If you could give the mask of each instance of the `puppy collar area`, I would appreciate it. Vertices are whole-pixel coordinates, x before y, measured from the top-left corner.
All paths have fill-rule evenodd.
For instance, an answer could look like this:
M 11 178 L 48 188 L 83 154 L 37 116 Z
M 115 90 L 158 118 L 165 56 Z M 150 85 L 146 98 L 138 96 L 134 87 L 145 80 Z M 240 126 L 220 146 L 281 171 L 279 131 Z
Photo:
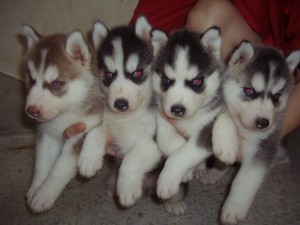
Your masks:
M 176 130 L 178 134 L 179 134 L 184 138 L 187 140 L 188 140 L 187 134 L 186 136 L 184 133 L 185 132 L 176 127 L 176 119 L 169 117 L 166 113 L 162 111 L 161 113 L 160 113 L 162 117 L 166 119 Z

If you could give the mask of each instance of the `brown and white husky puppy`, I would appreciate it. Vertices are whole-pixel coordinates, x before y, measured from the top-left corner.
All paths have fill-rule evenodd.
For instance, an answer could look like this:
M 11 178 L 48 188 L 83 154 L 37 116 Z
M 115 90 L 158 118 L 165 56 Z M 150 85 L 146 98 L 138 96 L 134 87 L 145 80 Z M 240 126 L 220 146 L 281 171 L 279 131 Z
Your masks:
M 42 36 L 35 31 L 31 26 L 23 25 L 23 33 L 27 38 L 27 47 L 28 49 L 25 60 L 26 80 L 28 91 L 26 102 L 26 111 L 29 117 L 35 119 L 38 123 L 38 131 L 36 147 L 36 159 L 33 180 L 31 185 L 27 193 L 27 202 L 32 211 L 37 212 L 41 212 L 50 209 L 66 185 L 76 175 L 78 158 L 81 148 L 97 148 L 99 137 L 98 132 L 102 119 L 102 96 L 97 76 L 93 73 L 93 69 L 91 65 L 92 55 L 80 31 L 75 31 L 68 35 L 61 34 L 57 34 L 46 36 Z M 84 132 L 66 140 L 63 139 L 63 131 L 71 125 L 80 121 L 86 124 L 86 135 L 84 140 Z

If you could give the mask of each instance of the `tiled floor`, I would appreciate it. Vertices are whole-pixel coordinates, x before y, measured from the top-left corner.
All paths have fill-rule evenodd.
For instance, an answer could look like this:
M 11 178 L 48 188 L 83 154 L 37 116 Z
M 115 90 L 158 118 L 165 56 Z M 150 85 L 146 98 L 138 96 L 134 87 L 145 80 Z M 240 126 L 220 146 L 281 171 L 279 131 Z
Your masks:
M 51 210 L 45 213 L 37 215 L 31 213 L 26 206 L 24 197 L 31 180 L 34 161 L 34 152 L 32 144 L 33 137 L 32 126 L 26 127 L 20 118 L 22 101 L 21 92 L 14 89 L 22 87 L 20 82 L 0 74 L 0 92 L 2 97 L 0 115 L 1 140 L 0 147 L 0 225 L 13 225 L 18 224 L 22 225 L 71 224 L 81 225 L 105 224 L 109 225 L 113 224 L 148 225 L 152 224 L 189 225 L 209 225 L 218 224 L 218 213 L 226 195 L 231 178 L 234 174 L 234 170 L 229 174 L 218 184 L 214 186 L 204 186 L 197 180 L 193 180 L 190 184 L 187 199 L 188 209 L 185 216 L 177 217 L 168 214 L 163 210 L 163 205 L 146 196 L 141 199 L 129 209 L 125 210 L 119 208 L 113 199 L 106 196 L 104 188 L 104 182 L 108 171 L 107 166 L 92 179 L 88 181 L 73 179 L 63 192 Z M 256 197 L 246 221 L 241 224 L 248 225 L 300 225 L 300 129 L 289 136 L 287 144 L 291 162 L 276 166 L 270 173 Z M 19 140 L 17 146 L 15 140 Z

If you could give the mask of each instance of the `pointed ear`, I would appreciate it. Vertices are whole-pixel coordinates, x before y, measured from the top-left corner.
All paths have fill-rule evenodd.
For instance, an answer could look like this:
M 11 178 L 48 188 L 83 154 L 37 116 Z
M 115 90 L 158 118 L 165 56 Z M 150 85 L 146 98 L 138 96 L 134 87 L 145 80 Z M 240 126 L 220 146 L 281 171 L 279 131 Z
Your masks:
M 287 58 L 286 57 L 286 61 L 291 72 L 295 72 L 294 71 L 299 63 L 300 59 L 300 50 L 297 50 L 289 54 Z
M 92 34 L 93 44 L 95 49 L 98 50 L 102 42 L 107 35 L 108 31 L 107 27 L 103 24 L 100 22 L 98 21 L 94 23 L 93 28 Z
M 156 56 L 160 49 L 164 46 L 165 46 L 166 42 L 168 41 L 168 37 L 167 37 L 166 33 L 162 32 L 164 31 L 156 30 L 152 30 L 151 35 L 151 42 L 153 47 L 154 55 L 155 56 Z
M 143 39 L 144 40 L 150 43 L 151 39 L 151 33 L 152 27 L 148 21 L 145 16 L 139 16 L 136 21 L 135 26 L 135 31 L 136 35 Z
M 253 57 L 254 53 L 254 49 L 253 45 L 249 42 L 247 41 L 243 41 L 233 52 L 229 60 L 229 67 L 231 67 L 237 64 L 243 64 L 247 62 Z
M 25 24 L 22 25 L 23 30 L 23 34 L 26 36 L 27 40 L 27 48 L 30 50 L 35 43 L 41 38 L 41 35 L 37 32 L 30 26 Z
M 221 43 L 222 45 L 220 30 L 218 27 L 213 27 L 209 29 L 202 35 L 201 41 L 205 48 L 207 48 L 210 53 L 213 54 L 219 61 L 221 58 Z
M 85 41 L 84 40 L 82 33 L 78 31 L 74 31 L 68 36 L 66 44 L 66 50 L 69 55 L 77 62 L 79 63 L 83 66 L 87 65 L 90 61 L 90 53 L 87 45 Z

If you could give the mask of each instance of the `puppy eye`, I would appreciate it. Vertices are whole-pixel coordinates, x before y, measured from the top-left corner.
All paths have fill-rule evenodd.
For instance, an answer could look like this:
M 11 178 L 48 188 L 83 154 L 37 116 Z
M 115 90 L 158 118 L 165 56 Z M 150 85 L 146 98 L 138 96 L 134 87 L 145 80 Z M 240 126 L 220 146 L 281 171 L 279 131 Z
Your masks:
M 254 90 L 256 89 L 245 87 L 244 90 L 244 92 L 247 97 L 255 98 L 257 95 L 256 91 Z
M 167 87 L 171 86 L 174 82 L 174 80 L 172 80 L 165 75 L 162 75 L 162 80 L 161 80 L 163 85 L 166 87 Z
M 105 78 L 107 79 L 111 79 L 115 76 L 114 75 L 113 73 L 109 71 L 105 71 Z
M 141 70 L 137 70 L 135 71 L 131 74 L 133 78 L 137 79 L 141 77 L 142 77 L 143 73 L 143 71 Z
M 50 83 L 51 89 L 55 90 L 59 90 L 63 88 L 65 83 L 65 82 L 60 81 L 56 80 Z
M 203 82 L 203 78 L 197 78 L 192 80 L 192 85 L 196 87 L 198 87 L 202 86 Z
M 273 102 L 276 102 L 274 103 L 278 102 L 281 96 L 278 92 L 276 95 L 275 93 L 272 97 Z

